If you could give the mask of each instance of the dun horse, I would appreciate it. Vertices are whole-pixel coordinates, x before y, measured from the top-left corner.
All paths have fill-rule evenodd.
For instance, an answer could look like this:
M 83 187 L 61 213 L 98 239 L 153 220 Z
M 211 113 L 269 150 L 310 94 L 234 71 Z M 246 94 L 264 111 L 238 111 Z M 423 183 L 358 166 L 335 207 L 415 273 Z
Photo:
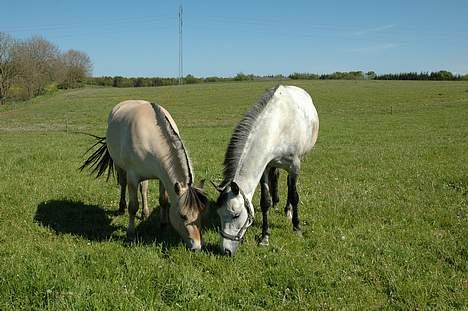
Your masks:
M 254 209 L 252 203 L 252 198 L 259 180 L 261 185 L 262 234 L 260 243 L 265 245 L 269 244 L 269 230 L 268 211 L 271 205 L 270 190 L 273 195 L 274 204 L 278 202 L 276 191 L 278 174 L 277 168 L 285 169 L 288 173 L 288 191 L 287 202 L 285 210 L 289 214 L 292 205 L 292 219 L 293 229 L 300 232 L 298 209 L 299 198 L 296 186 L 298 176 L 300 171 L 301 159 L 314 145 L 317 139 L 319 126 L 318 114 L 308 93 L 300 88 L 292 86 L 284 86 L 280 85 L 267 91 L 263 96 L 250 110 L 236 127 L 232 136 L 225 155 L 223 174 L 224 178 L 222 183 L 216 187 L 220 193 L 217 203 L 221 224 L 220 237 L 221 251 L 228 255 L 234 255 L 248 227 L 252 224 L 254 217 Z
M 146 199 L 147 179 L 160 179 L 160 198 L 162 214 L 162 220 L 169 218 L 171 224 L 185 241 L 188 247 L 193 250 L 201 250 L 202 242 L 200 227 L 200 217 L 207 205 L 208 199 L 203 190 L 194 186 L 194 175 L 191 161 L 182 142 L 177 126 L 169 113 L 159 105 L 140 100 L 129 100 L 120 103 L 113 108 L 109 115 L 107 132 L 104 138 L 97 137 L 97 141 L 92 147 L 102 144 L 84 163 L 81 168 L 91 167 L 98 177 L 108 171 L 108 178 L 115 166 L 121 188 L 120 212 L 125 209 L 125 188 L 128 184 L 129 200 L 129 222 L 127 232 L 127 238 L 133 241 L 135 237 L 135 216 L 139 208 L 138 197 L 138 186 L 141 185 L 143 208 L 143 215 L 147 217 L 148 213 Z M 167 197 L 170 203 L 168 212 L 167 207 Z

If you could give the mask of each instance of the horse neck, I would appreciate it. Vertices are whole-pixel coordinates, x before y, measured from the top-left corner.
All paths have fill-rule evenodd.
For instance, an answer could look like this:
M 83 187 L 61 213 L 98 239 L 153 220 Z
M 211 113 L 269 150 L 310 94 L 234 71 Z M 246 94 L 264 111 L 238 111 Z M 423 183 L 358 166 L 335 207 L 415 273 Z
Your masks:
M 180 166 L 171 166 L 170 161 L 166 164 L 162 164 L 162 170 L 160 178 L 161 182 L 162 181 L 170 199 L 171 205 L 176 203 L 179 196 L 175 193 L 175 184 L 178 183 L 184 186 L 187 182 L 187 178 L 188 172 L 184 172 L 183 170 L 179 169 L 174 169 L 174 167 L 182 167 Z
M 270 156 L 268 152 L 265 152 L 265 146 L 258 143 L 254 143 L 245 151 L 245 155 L 239 164 L 237 172 L 234 178 L 234 180 L 244 192 L 247 198 L 251 201 L 256 188 L 267 165 L 271 161 Z

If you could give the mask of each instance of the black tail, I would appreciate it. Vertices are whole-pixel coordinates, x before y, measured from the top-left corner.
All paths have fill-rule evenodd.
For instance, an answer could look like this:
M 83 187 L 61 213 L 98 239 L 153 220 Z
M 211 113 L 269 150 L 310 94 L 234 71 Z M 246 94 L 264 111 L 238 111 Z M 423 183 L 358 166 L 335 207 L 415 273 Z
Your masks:
M 96 179 L 97 178 L 104 174 L 107 169 L 107 181 L 111 175 L 114 175 L 114 164 L 112 159 L 107 148 L 106 139 L 105 137 L 101 137 L 90 135 L 96 138 L 96 142 L 87 150 L 85 154 L 97 146 L 100 145 L 98 149 L 93 152 L 89 157 L 82 165 L 80 168 L 81 171 L 87 167 L 93 168 L 91 174 L 97 173 Z

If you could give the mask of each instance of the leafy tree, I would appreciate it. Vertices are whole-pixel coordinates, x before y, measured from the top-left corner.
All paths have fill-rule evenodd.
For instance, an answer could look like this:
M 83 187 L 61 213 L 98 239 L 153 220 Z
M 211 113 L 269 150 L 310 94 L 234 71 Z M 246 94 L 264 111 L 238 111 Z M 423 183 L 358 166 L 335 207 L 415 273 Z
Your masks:
M 61 56 L 62 70 L 62 79 L 60 87 L 65 88 L 75 88 L 81 86 L 87 77 L 91 74 L 92 68 L 91 60 L 87 54 L 83 52 L 71 49 L 66 52 Z
M 20 42 L 15 46 L 14 55 L 14 65 L 18 72 L 17 79 L 20 86 L 26 89 L 28 97 L 32 97 L 44 93 L 47 85 L 58 78 L 61 64 L 59 58 L 59 50 L 54 44 L 41 37 L 33 37 L 33 38 Z

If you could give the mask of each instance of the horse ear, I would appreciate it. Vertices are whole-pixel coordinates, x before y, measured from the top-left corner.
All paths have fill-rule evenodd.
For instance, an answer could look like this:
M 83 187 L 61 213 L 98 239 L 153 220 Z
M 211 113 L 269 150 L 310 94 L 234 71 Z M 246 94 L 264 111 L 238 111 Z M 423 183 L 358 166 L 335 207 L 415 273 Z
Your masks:
M 180 195 L 181 191 L 181 186 L 179 182 L 176 182 L 174 186 L 175 193 L 178 195 Z
M 239 194 L 240 190 L 238 185 L 233 180 L 230 185 L 232 192 L 237 196 Z
M 217 185 L 212 181 L 210 181 L 210 182 L 217 191 L 221 193 L 224 189 L 224 187 L 221 187 Z

